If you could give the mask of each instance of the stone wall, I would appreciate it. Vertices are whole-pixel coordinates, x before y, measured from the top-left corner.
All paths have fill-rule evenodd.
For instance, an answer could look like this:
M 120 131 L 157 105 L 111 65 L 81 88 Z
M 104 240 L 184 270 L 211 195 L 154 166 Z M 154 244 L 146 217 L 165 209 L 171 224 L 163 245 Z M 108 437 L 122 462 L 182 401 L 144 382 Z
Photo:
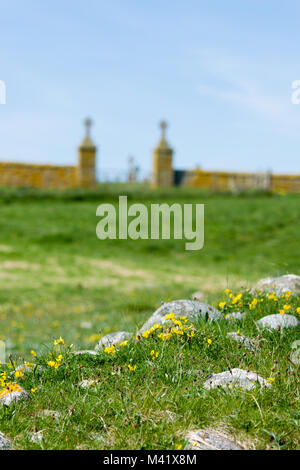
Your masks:
M 95 176 L 96 158 L 96 154 L 97 150 L 90 137 L 91 120 L 87 119 L 85 122 L 86 130 L 86 135 L 78 149 L 78 166 L 65 166 L 36 164 L 18 163 L 0 162 L 0 186 L 30 187 L 39 188 L 65 189 L 79 187 L 94 187 L 96 180 Z
M 206 188 L 218 191 L 241 191 L 249 189 L 266 190 L 277 192 L 300 192 L 300 175 L 279 175 L 267 173 L 249 173 L 227 172 L 223 172 L 203 171 L 199 169 L 184 171 L 180 172 L 180 185 L 191 187 Z
M 28 187 L 43 188 L 55 188 L 59 189 L 72 188 L 78 186 L 78 170 L 76 166 L 61 166 L 15 163 L 8 163 L 0 162 L 0 185 L 3 186 Z

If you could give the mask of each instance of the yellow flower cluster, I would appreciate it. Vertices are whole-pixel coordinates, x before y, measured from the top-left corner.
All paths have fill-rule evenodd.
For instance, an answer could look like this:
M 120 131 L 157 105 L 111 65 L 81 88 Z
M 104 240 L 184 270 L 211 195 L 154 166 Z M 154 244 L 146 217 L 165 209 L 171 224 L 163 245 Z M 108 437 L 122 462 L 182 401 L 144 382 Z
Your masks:
M 149 330 L 145 331 L 142 335 L 145 339 L 149 338 L 149 336 L 153 333 L 158 330 L 161 330 L 163 327 L 162 326 L 158 324 L 154 324 Z
M 165 316 L 165 320 L 169 320 L 174 324 L 173 328 L 172 326 L 167 328 L 167 331 L 164 331 L 158 335 L 158 338 L 162 339 L 162 341 L 165 341 L 170 338 L 174 335 L 184 336 L 185 335 L 189 338 L 193 337 L 195 333 L 195 329 L 193 324 L 191 324 L 187 325 L 188 321 L 187 317 L 185 316 L 181 316 L 177 317 L 176 318 L 174 313 L 170 313 Z
M 275 293 L 270 293 L 272 294 L 267 293 L 266 296 L 269 300 L 273 300 L 276 301 L 278 300 L 276 296 L 275 297 Z
M 117 351 L 114 344 L 109 347 L 105 347 L 104 351 L 106 354 L 110 354 L 115 355 Z
M 5 388 L 0 391 L 0 398 L 1 398 L 9 394 L 14 392 L 18 392 L 20 393 L 22 392 L 22 388 L 17 384 L 16 383 L 12 383 L 8 382 L 7 384 L 6 382 Z
M 55 369 L 58 369 L 60 366 L 63 358 L 62 355 L 59 355 L 54 362 L 54 360 L 52 360 L 48 362 L 48 366 Z
M 255 309 L 258 303 L 258 299 L 256 298 L 255 297 L 249 305 L 249 308 L 250 310 Z
M 55 345 L 53 346 L 61 345 L 59 344 L 65 345 L 65 342 L 62 337 L 58 338 L 60 339 L 54 340 L 53 344 Z
M 142 334 L 142 338 L 148 339 L 150 335 L 151 335 L 157 332 L 161 332 L 156 336 L 163 341 L 170 339 L 174 335 L 178 335 L 182 336 L 186 335 L 189 338 L 193 337 L 195 333 L 194 325 L 190 324 L 191 325 L 186 325 L 188 321 L 187 316 L 182 316 L 176 317 L 174 313 L 170 313 L 165 316 L 164 319 L 172 322 L 171 327 L 169 323 L 164 325 L 155 324 L 149 329 Z M 141 336 L 136 336 L 136 339 L 139 340 Z
M 21 387 L 17 384 L 16 383 L 12 383 L 8 377 L 6 371 L 5 371 L 1 373 L 0 374 L 0 387 L 2 387 L 2 389 L 0 391 L 0 398 L 4 397 L 5 396 L 10 393 L 17 392 L 22 392 L 22 391 Z
M 130 372 L 136 371 L 137 367 L 137 365 L 132 366 L 132 364 L 131 366 L 129 363 L 128 368 Z
M 232 300 L 232 304 L 234 305 L 238 303 L 239 306 L 242 306 L 242 302 L 240 302 L 242 298 L 242 295 L 244 294 L 240 293 L 239 294 L 235 296 Z
M 154 360 L 154 359 L 158 358 L 159 354 L 159 352 L 155 352 L 153 349 L 150 354 L 152 359 Z

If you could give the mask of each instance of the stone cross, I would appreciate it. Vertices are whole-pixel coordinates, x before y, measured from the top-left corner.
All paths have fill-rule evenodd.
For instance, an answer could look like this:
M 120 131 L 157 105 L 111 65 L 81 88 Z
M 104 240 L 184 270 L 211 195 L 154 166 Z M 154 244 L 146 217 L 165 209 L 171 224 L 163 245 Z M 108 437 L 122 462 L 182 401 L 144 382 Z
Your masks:
M 90 131 L 92 124 L 92 120 L 88 118 L 89 119 L 86 119 L 84 123 L 86 128 L 86 137 L 90 137 Z
M 160 127 L 162 132 L 162 136 L 161 140 L 163 141 L 167 140 L 165 138 L 166 129 L 167 127 L 167 123 L 165 121 L 161 121 L 160 123 Z

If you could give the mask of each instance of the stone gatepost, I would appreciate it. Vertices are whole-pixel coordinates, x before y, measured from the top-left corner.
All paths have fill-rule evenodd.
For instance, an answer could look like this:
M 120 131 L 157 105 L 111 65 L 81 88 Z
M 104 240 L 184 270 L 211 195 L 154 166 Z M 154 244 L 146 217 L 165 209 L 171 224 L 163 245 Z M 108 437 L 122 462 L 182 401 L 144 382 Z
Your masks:
M 96 166 L 96 157 L 97 149 L 91 139 L 90 134 L 90 129 L 93 122 L 89 119 L 85 120 L 86 131 L 86 135 L 79 147 L 78 154 L 78 185 L 82 187 L 93 187 L 96 182 L 95 170 Z
M 174 173 L 172 165 L 173 154 L 173 150 L 169 146 L 167 142 L 165 137 L 165 133 L 167 125 L 163 120 L 160 124 L 162 136 L 161 134 L 161 139 L 158 145 L 154 150 L 153 162 L 152 185 L 153 188 L 162 187 L 168 187 L 173 186 L 174 182 Z

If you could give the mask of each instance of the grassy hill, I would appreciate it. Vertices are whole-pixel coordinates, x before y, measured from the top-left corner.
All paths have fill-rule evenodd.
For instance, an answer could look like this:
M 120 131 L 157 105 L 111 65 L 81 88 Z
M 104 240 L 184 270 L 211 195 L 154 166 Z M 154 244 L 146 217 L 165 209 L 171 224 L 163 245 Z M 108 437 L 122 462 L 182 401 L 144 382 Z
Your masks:
M 207 302 L 217 306 L 227 286 L 235 291 L 252 286 L 260 277 L 291 272 L 299 274 L 300 195 L 249 194 L 245 195 L 215 194 L 192 190 L 169 190 L 154 192 L 138 186 L 100 185 L 96 190 L 59 192 L 5 189 L 0 190 L 0 269 L 1 281 L 0 302 L 0 339 L 6 340 L 7 352 L 17 357 L 23 356 L 28 360 L 32 349 L 38 352 L 38 361 L 45 364 L 54 338 L 63 337 L 67 344 L 75 344 L 77 348 L 92 349 L 102 335 L 115 330 L 136 331 L 163 301 L 190 297 L 194 291 L 202 290 Z M 283 379 L 262 397 L 261 392 L 225 395 L 206 394 L 200 389 L 203 378 L 211 371 L 220 371 L 228 366 L 255 369 L 267 378 L 278 354 L 278 340 L 276 336 L 267 337 L 259 356 L 254 358 L 232 346 L 226 336 L 231 326 L 217 327 L 206 324 L 201 326 L 201 332 L 192 345 L 182 349 L 176 342 L 168 344 L 169 352 L 153 337 L 143 352 L 140 346 L 131 345 L 114 360 L 108 357 L 68 359 L 68 349 L 64 350 L 65 365 L 57 370 L 48 370 L 41 383 L 32 372 L 23 379 L 25 388 L 38 388 L 29 405 L 17 405 L 17 413 L 10 410 L 0 410 L 0 429 L 13 438 L 16 445 L 22 448 L 41 448 L 27 439 L 29 430 L 47 428 L 47 438 L 42 445 L 46 448 L 123 448 L 134 448 L 138 444 L 139 448 L 171 448 L 180 443 L 184 446 L 184 431 L 189 428 L 208 424 L 213 418 L 233 432 L 263 448 L 267 446 L 295 448 L 297 440 L 295 427 L 299 426 L 299 413 L 290 402 L 300 405 L 295 378 L 287 377 L 289 391 L 287 395 Z M 205 203 L 205 247 L 199 252 L 184 251 L 184 240 L 101 241 L 96 238 L 96 207 L 103 202 L 117 203 L 119 194 L 128 194 L 129 203 L 174 202 Z M 101 381 L 101 388 L 83 392 L 73 385 L 80 379 L 94 377 Z M 37 417 L 41 409 L 58 409 L 65 418 Z M 149 350 L 158 350 L 161 368 L 156 369 L 149 366 Z M 257 337 L 252 317 L 242 325 L 244 333 Z M 285 356 L 296 332 L 282 340 Z M 277 372 L 288 369 L 288 359 L 283 359 Z M 132 375 L 126 368 L 131 363 L 139 365 Z M 176 414 L 174 423 L 166 418 L 167 410 Z M 212 336 L 214 346 L 208 349 L 205 341 Z M 182 356 L 182 368 L 178 366 L 178 353 Z M 182 369 L 194 371 L 189 374 L 181 373 Z M 98 435 L 96 441 L 89 436 Z M 261 309 L 256 315 L 264 315 Z M 205 346 L 205 354 L 199 354 Z M 298 301 L 293 299 L 295 309 Z

